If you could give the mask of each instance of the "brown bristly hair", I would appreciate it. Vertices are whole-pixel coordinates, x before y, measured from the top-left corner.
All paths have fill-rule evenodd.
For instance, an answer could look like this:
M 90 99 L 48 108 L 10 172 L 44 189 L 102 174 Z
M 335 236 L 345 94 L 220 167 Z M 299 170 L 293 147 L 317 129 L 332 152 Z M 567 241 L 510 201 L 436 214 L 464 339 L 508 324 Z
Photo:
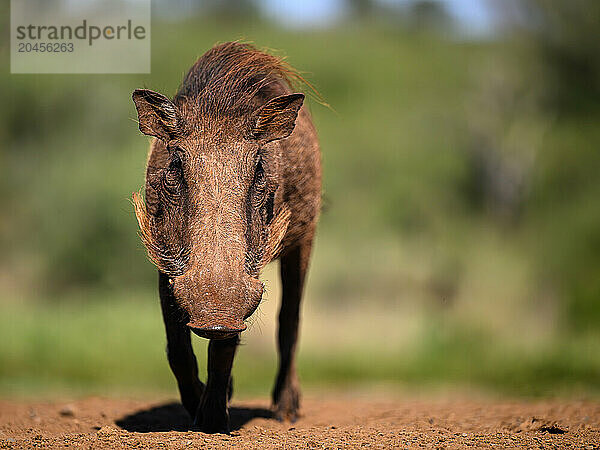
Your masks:
M 266 243 L 259 267 L 260 271 L 271 261 L 277 257 L 281 250 L 281 245 L 289 224 L 291 213 L 290 209 L 284 205 L 268 227 L 268 239 Z
M 151 216 L 147 210 L 145 201 L 139 193 L 135 192 L 132 195 L 132 201 L 139 228 L 138 234 L 146 249 L 149 260 L 160 270 L 167 275 L 174 276 L 182 275 L 185 268 L 185 263 L 189 257 L 188 251 L 186 247 L 182 247 L 178 254 L 173 255 L 169 254 L 159 245 L 154 240 L 151 233 Z
M 203 117 L 242 117 L 256 107 L 255 101 L 262 91 L 268 90 L 270 85 L 283 81 L 291 88 L 296 89 L 306 86 L 312 93 L 317 102 L 327 106 L 319 92 L 295 69 L 282 58 L 259 50 L 247 43 L 229 42 L 214 47 L 202 56 L 190 69 L 174 99 L 176 103 L 186 100 L 194 103 Z

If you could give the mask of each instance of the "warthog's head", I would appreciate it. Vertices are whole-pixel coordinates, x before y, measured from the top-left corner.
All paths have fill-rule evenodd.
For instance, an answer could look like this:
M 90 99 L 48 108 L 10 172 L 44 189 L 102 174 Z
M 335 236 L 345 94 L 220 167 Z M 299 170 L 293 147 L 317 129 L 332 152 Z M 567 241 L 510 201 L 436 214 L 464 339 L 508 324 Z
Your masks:
M 247 328 L 244 321 L 255 311 L 263 296 L 263 286 L 258 277 L 260 270 L 277 254 L 288 225 L 290 213 L 281 200 L 280 180 L 282 171 L 278 146 L 265 144 L 291 135 L 304 94 L 292 94 L 275 97 L 260 106 L 247 108 L 243 114 L 218 115 L 197 100 L 180 94 L 172 101 L 163 95 L 149 90 L 141 89 L 133 93 L 141 132 L 155 138 L 147 172 L 145 201 L 134 193 L 134 202 L 141 236 L 151 259 L 168 279 L 175 299 L 187 314 L 190 328 L 198 335 L 210 338 L 226 338 Z

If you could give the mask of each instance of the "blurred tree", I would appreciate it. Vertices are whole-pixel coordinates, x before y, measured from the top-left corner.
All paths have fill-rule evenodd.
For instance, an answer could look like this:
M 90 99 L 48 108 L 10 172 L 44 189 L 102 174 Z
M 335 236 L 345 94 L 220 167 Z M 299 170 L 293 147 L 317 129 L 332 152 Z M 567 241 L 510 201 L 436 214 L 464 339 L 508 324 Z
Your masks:
M 509 27 L 516 28 L 534 43 L 545 66 L 544 81 L 550 106 L 576 114 L 589 109 L 600 107 L 600 3 L 596 0 L 520 0 L 508 1 L 501 0 L 494 3 L 504 16 Z
M 438 32 L 448 30 L 452 25 L 452 19 L 444 5 L 440 1 L 432 0 L 418 0 L 410 3 L 406 16 L 409 26 L 421 30 L 433 31 Z
M 518 89 L 528 85 L 538 91 L 537 110 L 548 121 L 553 121 L 547 138 L 542 141 L 532 175 L 532 192 L 527 205 L 531 242 L 536 251 L 538 268 L 541 275 L 541 284 L 553 286 L 561 294 L 565 323 L 574 330 L 584 331 L 597 327 L 600 322 L 600 255 L 598 248 L 600 241 L 600 207 L 596 200 L 600 185 L 597 175 L 600 170 L 599 135 L 597 124 L 600 119 L 600 2 L 593 0 L 514 0 L 495 2 L 495 6 L 504 16 L 506 28 L 512 37 L 510 45 L 513 53 L 521 53 L 521 58 L 512 62 L 519 65 L 520 73 L 524 75 L 523 82 L 514 86 Z M 518 119 L 526 124 L 531 115 L 517 109 Z M 506 58 L 499 67 L 502 72 L 506 70 Z M 522 90 L 521 95 L 527 99 L 527 91 Z M 524 130 L 533 130 L 530 124 Z
M 256 2 L 251 0 L 156 0 L 153 6 L 156 14 L 166 17 L 181 18 L 199 15 L 203 15 L 215 18 L 219 20 L 247 20 L 250 18 L 257 17 L 259 8 Z
M 377 6 L 373 0 L 347 0 L 351 14 L 359 18 L 362 18 L 370 16 L 374 13 L 377 8 Z
M 467 147 L 467 160 L 470 166 L 470 175 L 467 185 L 467 195 L 469 203 L 477 209 L 483 209 L 504 224 L 517 224 L 529 192 L 536 161 L 540 151 L 544 135 L 555 118 L 542 108 L 539 84 L 530 76 L 531 68 L 517 62 L 522 60 L 513 57 L 504 57 L 501 65 L 496 58 L 475 69 L 475 86 L 468 99 L 467 118 L 469 127 L 470 143 Z
M 256 3 L 251 0 L 206 0 L 202 2 L 206 11 L 206 14 L 212 16 L 225 20 L 240 19 L 247 20 L 250 18 L 258 16 L 258 7 Z

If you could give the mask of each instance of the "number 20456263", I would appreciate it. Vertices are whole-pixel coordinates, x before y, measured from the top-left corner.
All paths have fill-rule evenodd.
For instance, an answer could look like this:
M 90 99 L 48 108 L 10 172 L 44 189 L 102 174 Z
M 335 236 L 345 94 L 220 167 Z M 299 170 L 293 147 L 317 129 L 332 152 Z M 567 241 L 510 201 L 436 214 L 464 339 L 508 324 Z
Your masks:
M 31 52 L 42 53 L 58 53 L 73 52 L 74 48 L 73 43 L 36 43 L 22 42 L 18 44 L 18 52 L 21 53 L 25 52 L 27 53 Z

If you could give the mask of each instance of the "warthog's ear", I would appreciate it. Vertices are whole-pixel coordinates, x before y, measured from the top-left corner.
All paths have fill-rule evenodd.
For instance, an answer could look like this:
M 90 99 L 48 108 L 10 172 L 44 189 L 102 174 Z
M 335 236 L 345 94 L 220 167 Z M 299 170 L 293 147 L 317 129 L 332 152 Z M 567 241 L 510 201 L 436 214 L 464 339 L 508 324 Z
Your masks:
M 146 135 L 154 136 L 166 142 L 179 136 L 182 132 L 183 124 L 181 117 L 177 108 L 167 97 L 159 93 L 145 89 L 138 89 L 133 92 L 132 97 L 137 110 L 140 131 Z
M 252 133 L 255 138 L 262 143 L 266 143 L 271 141 L 288 137 L 293 131 L 298 112 L 302 105 L 304 98 L 304 94 L 298 93 L 273 98 L 257 111 L 257 118 Z

